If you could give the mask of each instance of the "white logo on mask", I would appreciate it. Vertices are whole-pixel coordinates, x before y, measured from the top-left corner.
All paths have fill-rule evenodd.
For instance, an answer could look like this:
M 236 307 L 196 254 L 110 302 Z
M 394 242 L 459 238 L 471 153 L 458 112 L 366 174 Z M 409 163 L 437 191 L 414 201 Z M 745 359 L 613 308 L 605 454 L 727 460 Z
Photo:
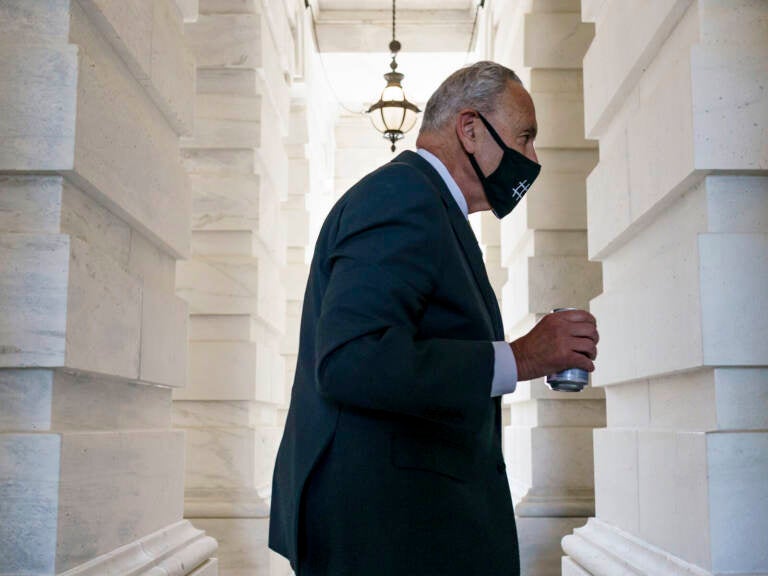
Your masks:
M 519 182 L 517 186 L 512 191 L 514 198 L 519 202 L 526 193 L 530 187 L 530 184 L 527 183 L 527 180 L 522 180 L 524 181 Z

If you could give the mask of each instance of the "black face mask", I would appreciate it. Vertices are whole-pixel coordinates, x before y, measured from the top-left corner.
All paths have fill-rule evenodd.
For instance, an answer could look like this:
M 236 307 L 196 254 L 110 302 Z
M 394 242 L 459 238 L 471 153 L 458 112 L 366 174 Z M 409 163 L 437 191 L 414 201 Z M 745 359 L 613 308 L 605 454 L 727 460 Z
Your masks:
M 500 219 L 510 213 L 526 193 L 540 172 L 541 166 L 517 151 L 505 145 L 503 141 L 487 120 L 478 112 L 479 117 L 486 127 L 493 138 L 503 151 L 503 156 L 497 169 L 487 177 L 483 174 L 473 154 L 467 154 L 484 190 L 487 199 L 494 214 Z

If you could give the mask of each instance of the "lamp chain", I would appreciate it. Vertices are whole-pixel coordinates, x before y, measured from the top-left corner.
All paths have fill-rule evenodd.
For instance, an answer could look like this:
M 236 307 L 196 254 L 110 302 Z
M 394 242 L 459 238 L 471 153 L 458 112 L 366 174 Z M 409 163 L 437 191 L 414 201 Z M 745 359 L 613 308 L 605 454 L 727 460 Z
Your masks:
M 396 27 L 396 0 L 393 0 L 392 3 L 393 7 L 392 12 L 392 35 L 393 33 L 392 41 L 394 42 L 396 39 L 396 33 L 395 35 Z

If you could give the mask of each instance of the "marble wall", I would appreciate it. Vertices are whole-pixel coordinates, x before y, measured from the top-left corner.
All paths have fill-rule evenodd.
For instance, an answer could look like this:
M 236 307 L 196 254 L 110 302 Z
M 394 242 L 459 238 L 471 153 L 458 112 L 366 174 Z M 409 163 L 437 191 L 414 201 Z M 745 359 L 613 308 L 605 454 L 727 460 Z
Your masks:
M 271 473 L 292 380 L 309 245 L 329 205 L 359 177 L 393 157 L 365 116 L 341 116 L 331 107 L 301 2 L 256 0 L 1 0 L 0 5 L 0 356 L 0 574 L 89 575 L 142 573 L 205 576 L 286 575 L 291 569 L 266 547 Z M 472 216 L 511 339 L 522 333 L 553 306 L 590 306 L 600 322 L 602 340 L 592 389 L 573 396 L 551 393 L 541 380 L 522 384 L 505 402 L 505 455 L 519 523 L 525 575 L 608 576 L 625 573 L 687 575 L 768 574 L 768 434 L 768 317 L 762 312 L 768 290 L 768 175 L 766 70 L 768 6 L 760 0 L 662 0 L 631 11 L 619 0 L 525 0 L 493 3 L 493 18 L 480 18 L 487 55 L 516 69 L 532 92 L 541 128 L 536 147 L 545 170 L 522 204 L 501 226 L 490 214 Z M 397 148 L 413 148 L 416 129 Z
M 390 149 L 391 143 L 373 127 L 369 117 L 365 114 L 355 115 L 345 111 L 338 118 L 335 128 L 335 168 L 334 172 L 335 190 L 334 201 L 367 174 L 393 159 L 397 154 L 405 150 L 415 150 L 415 143 L 420 124 L 420 115 L 415 127 L 397 142 L 394 154 Z M 423 109 L 423 102 L 419 106 Z
M 219 571 L 224 576 L 270 574 L 273 558 L 267 547 L 270 488 L 275 455 L 282 431 L 283 408 L 287 401 L 286 364 L 290 361 L 295 327 L 285 324 L 288 310 L 295 316 L 296 285 L 303 283 L 297 261 L 304 257 L 296 252 L 306 241 L 306 223 L 301 210 L 301 199 L 290 196 L 291 161 L 285 141 L 295 112 L 291 110 L 290 83 L 295 68 L 291 16 L 283 2 L 199 0 L 197 18 L 187 23 L 186 31 L 197 62 L 194 131 L 182 140 L 184 162 L 191 188 L 191 259 L 177 264 L 176 291 L 189 305 L 189 386 L 174 392 L 173 425 L 187 433 L 184 514 L 219 540 Z
M 604 291 L 591 305 L 602 324 L 601 368 L 593 382 L 607 393 L 607 428 L 594 432 L 596 517 L 564 539 L 563 573 L 568 575 L 659 574 L 768 574 L 768 374 L 768 302 L 768 150 L 765 137 L 768 106 L 766 59 L 768 55 L 768 5 L 757 1 L 671 0 L 649 4 L 644 11 L 630 11 L 620 2 L 583 0 L 583 17 L 596 24 L 596 36 L 584 59 L 585 133 L 600 142 L 601 159 L 587 181 L 590 258 L 603 263 Z
M 171 428 L 171 389 L 181 389 L 187 382 L 187 306 L 174 293 L 175 262 L 190 251 L 188 181 L 181 163 L 178 141 L 192 126 L 193 61 L 186 44 L 179 7 L 170 0 L 118 3 L 96 0 L 4 0 L 0 8 L 0 238 L 0 574 L 80 575 L 152 573 L 216 575 L 215 541 L 183 518 L 184 434 Z
M 543 315 L 558 307 L 589 308 L 589 300 L 602 291 L 601 266 L 587 259 L 586 178 L 598 160 L 597 143 L 584 138 L 581 59 L 592 38 L 593 25 L 582 23 L 579 0 L 551 3 L 533 1 L 495 5 L 497 25 L 493 58 L 515 70 L 531 93 L 535 105 L 539 131 L 535 144 L 542 171 L 537 181 L 512 214 L 501 222 L 498 257 L 503 271 L 499 277 L 504 325 L 510 341 L 528 332 Z M 592 430 L 605 424 L 604 391 L 590 387 L 577 394 L 550 391 L 542 378 L 519 384 L 515 393 L 504 397 L 508 423 L 504 431 L 505 458 L 517 517 L 523 574 L 551 576 L 560 575 L 560 540 L 594 513 Z

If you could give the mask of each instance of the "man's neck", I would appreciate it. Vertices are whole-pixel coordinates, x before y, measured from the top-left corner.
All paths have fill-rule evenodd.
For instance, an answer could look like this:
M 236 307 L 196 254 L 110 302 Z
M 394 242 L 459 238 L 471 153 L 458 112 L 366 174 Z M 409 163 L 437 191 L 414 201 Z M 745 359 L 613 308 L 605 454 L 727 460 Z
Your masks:
M 468 213 L 475 212 L 472 192 L 475 188 L 479 187 L 479 183 L 475 174 L 471 170 L 469 163 L 463 150 L 460 150 L 462 156 L 459 157 L 456 150 L 443 145 L 434 138 L 420 135 L 416 143 L 417 147 L 428 151 L 440 160 L 458 186 L 464 198 L 468 208 Z

